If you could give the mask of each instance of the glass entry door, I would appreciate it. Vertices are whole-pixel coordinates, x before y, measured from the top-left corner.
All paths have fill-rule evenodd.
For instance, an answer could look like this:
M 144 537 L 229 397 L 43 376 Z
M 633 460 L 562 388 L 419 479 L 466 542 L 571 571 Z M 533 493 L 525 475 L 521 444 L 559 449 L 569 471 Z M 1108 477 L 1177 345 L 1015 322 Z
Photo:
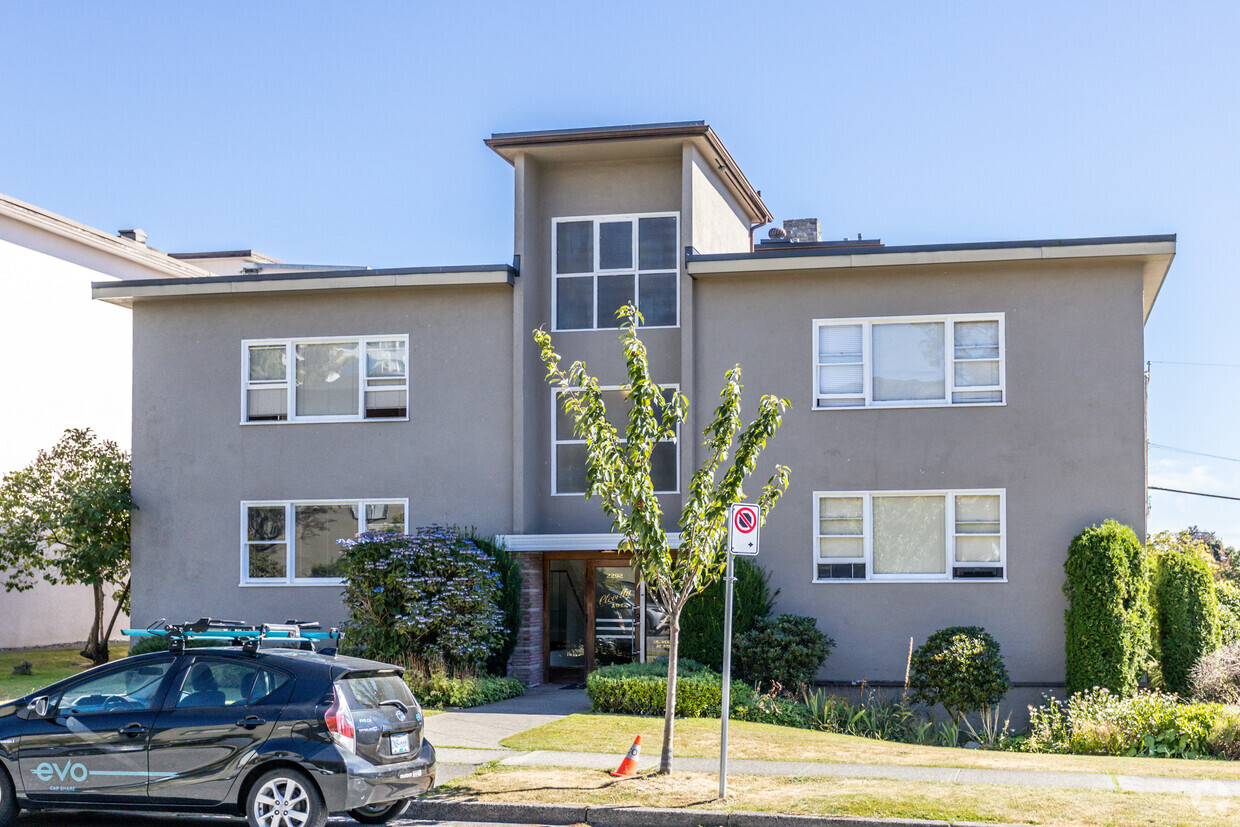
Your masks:
M 546 651 L 548 680 L 578 682 L 596 667 L 640 660 L 640 592 L 631 566 L 617 564 L 616 556 L 612 555 L 607 559 L 548 559 L 546 563 Z

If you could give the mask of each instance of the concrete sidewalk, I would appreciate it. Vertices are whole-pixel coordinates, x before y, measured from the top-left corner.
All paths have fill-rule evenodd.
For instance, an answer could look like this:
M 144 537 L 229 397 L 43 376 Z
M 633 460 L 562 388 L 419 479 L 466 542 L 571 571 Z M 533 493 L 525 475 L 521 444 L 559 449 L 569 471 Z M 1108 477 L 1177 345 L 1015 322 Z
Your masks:
M 471 772 L 478 766 L 496 761 L 504 767 L 566 767 L 609 771 L 618 765 L 621 754 L 509 750 L 499 743 L 507 737 L 570 715 L 589 711 L 590 703 L 583 690 L 546 685 L 531 689 L 525 696 L 472 709 L 445 713 L 426 718 L 426 735 L 437 749 L 441 783 Z M 949 768 L 921 766 L 855 764 L 806 761 L 763 761 L 730 759 L 729 774 L 778 776 L 878 778 L 904 781 L 1142 792 L 1176 793 L 1218 797 L 1240 797 L 1240 780 L 1221 780 L 1096 773 Z M 675 767 L 681 771 L 713 773 L 718 771 L 718 758 L 676 758 Z M 639 770 L 650 770 L 658 765 L 657 755 L 642 755 L 638 760 Z

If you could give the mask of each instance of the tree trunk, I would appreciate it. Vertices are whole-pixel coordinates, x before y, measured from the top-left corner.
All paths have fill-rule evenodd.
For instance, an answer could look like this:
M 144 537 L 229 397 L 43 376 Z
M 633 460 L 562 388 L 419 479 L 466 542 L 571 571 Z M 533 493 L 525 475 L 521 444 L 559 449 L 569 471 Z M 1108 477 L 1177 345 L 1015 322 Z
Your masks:
M 110 640 L 116 622 L 122 607 L 128 595 L 130 588 L 130 580 L 127 580 L 123 589 L 115 599 L 116 605 L 106 631 L 102 638 L 105 642 Z
M 673 603 L 669 616 L 669 640 L 667 690 L 662 753 L 660 761 L 659 774 L 668 774 L 672 773 L 674 726 L 678 657 L 679 620 L 682 607 Z
M 106 663 L 109 658 L 107 639 L 100 640 L 103 627 L 103 618 L 105 606 L 105 597 L 102 583 L 92 584 L 94 599 L 94 607 L 92 625 L 88 639 L 80 655 L 97 665 Z

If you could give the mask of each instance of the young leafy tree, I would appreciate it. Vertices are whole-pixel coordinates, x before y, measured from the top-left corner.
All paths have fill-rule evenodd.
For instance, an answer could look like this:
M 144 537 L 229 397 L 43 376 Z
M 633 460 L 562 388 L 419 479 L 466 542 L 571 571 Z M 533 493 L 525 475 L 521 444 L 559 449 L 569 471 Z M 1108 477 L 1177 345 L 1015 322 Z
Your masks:
M 50 450 L 40 451 L 31 466 L 6 474 L 0 484 L 0 565 L 6 591 L 31 589 L 40 576 L 47 582 L 91 585 L 94 598 L 92 624 L 82 656 L 99 665 L 109 660 L 108 641 L 120 611 L 128 609 L 130 560 L 130 512 L 136 509 L 130 490 L 130 456 L 111 441 L 101 440 L 88 429 L 69 429 Z M 106 590 L 111 586 L 116 604 L 105 630 Z
M 651 477 L 651 452 L 660 441 L 674 439 L 688 412 L 688 398 L 677 392 L 665 398 L 663 389 L 651 378 L 646 347 L 636 333 L 642 317 L 631 304 L 616 313 L 621 322 L 620 337 L 629 380 L 623 387 L 632 406 L 623 436 L 608 421 L 599 382 L 579 360 L 564 372 L 548 333 L 541 329 L 533 332 L 551 385 L 564 391 L 560 396 L 565 412 L 573 418 L 575 435 L 586 442 L 586 498 L 596 497 L 620 538 L 619 552 L 631 554 L 634 571 L 668 615 L 670 640 L 663 748 L 659 773 L 671 773 L 680 619 L 686 601 L 722 575 L 726 562 L 724 546 L 729 504 L 746 499 L 742 485 L 756 467 L 759 456 L 779 426 L 788 401 L 771 395 L 761 397 L 755 419 L 744 428 L 740 412 L 742 385 L 739 364 L 726 373 L 719 406 L 704 431 L 705 461 L 692 475 L 679 521 L 681 542 L 673 553 L 663 526 L 663 515 Z M 763 520 L 788 487 L 790 470 L 778 465 L 756 500 Z

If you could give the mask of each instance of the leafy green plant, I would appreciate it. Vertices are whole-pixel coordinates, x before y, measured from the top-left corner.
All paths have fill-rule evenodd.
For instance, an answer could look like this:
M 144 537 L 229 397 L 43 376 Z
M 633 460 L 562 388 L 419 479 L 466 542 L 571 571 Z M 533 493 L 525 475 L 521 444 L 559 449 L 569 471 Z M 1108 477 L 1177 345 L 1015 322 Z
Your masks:
M 722 669 L 723 641 L 724 583 L 717 579 L 686 603 L 681 619 L 680 654 L 706 664 L 717 671 Z M 778 590 L 773 593 L 769 586 L 769 573 L 756 563 L 744 558 L 737 558 L 734 567 L 733 652 L 735 657 L 737 639 L 751 629 L 756 622 L 769 616 Z
M 912 655 L 910 684 L 914 700 L 933 706 L 938 703 L 946 710 L 953 724 L 959 728 L 962 715 L 998 705 L 1010 687 L 1010 680 L 1002 658 L 999 645 L 992 636 L 979 627 L 949 627 L 933 633 Z
M 460 708 L 469 708 L 524 695 L 524 686 L 514 678 L 485 676 L 465 677 L 455 677 L 444 674 L 424 675 L 406 671 L 404 678 L 415 697 L 423 707 L 442 709 L 451 707 Z
M 100 439 L 88 429 L 68 429 L 51 449 L 39 451 L 34 461 L 25 468 L 5 474 L 0 483 L 0 565 L 6 591 L 31 589 L 40 577 L 47 582 L 88 585 L 92 588 L 94 602 L 91 626 L 81 655 L 98 665 L 109 661 L 108 642 L 120 612 L 129 610 L 130 542 L 130 515 L 137 507 L 131 495 L 131 457 L 114 442 Z M 114 605 L 109 622 L 105 619 L 109 589 Z
M 919 714 L 903 699 L 887 699 L 874 690 L 863 690 L 857 704 L 822 689 L 803 688 L 798 700 L 807 709 L 810 725 L 804 728 L 904 743 L 932 745 L 941 743 L 942 733 L 931 720 Z M 955 746 L 954 736 L 950 742 L 941 745 Z
M 778 684 L 792 691 L 811 681 L 834 647 L 834 640 L 818 629 L 814 618 L 784 613 L 776 617 L 757 620 L 747 632 L 738 636 L 734 647 L 739 675 L 752 682 L 768 687 Z
M 1207 746 L 1212 755 L 1231 760 L 1240 760 L 1240 709 L 1233 706 L 1223 710 L 1215 720 L 1207 741 Z
M 1215 579 L 1215 592 L 1218 604 L 1219 640 L 1220 645 L 1226 645 L 1240 642 L 1240 585 L 1230 580 Z
M 588 675 L 586 690 L 594 711 L 636 715 L 664 715 L 667 696 L 667 660 L 661 659 L 652 663 L 611 665 L 597 669 Z M 722 680 L 719 674 L 702 665 L 687 659 L 681 663 L 682 673 L 676 687 L 675 715 L 679 717 L 716 717 L 720 713 L 722 701 Z M 751 707 L 755 693 L 743 682 L 733 681 L 731 685 L 731 709 Z
M 623 437 L 609 418 L 599 381 L 579 360 L 563 371 L 549 334 L 543 329 L 533 331 L 549 384 L 560 390 L 558 398 L 586 452 L 586 498 L 596 498 L 620 539 L 618 551 L 630 554 L 632 567 L 652 598 L 668 613 L 669 664 L 659 773 L 672 772 L 681 615 L 688 600 L 721 576 L 726 562 L 723 548 L 729 505 L 747 499 L 742 485 L 753 473 L 768 440 L 777 432 L 789 401 L 769 394 L 760 398 L 754 420 L 745 426 L 740 414 L 741 370 L 738 364 L 726 373 L 718 407 L 704 430 L 703 464 L 691 475 L 679 520 L 680 543 L 674 554 L 669 543 L 663 513 L 652 474 L 651 458 L 656 445 L 682 438 L 678 430 L 687 417 L 688 399 L 680 393 L 666 391 L 653 380 L 646 347 L 636 333 L 642 316 L 631 302 L 617 312 L 628 381 L 622 387 L 630 408 Z M 763 521 L 789 486 L 790 469 L 778 464 L 755 500 Z
M 1206 558 L 1205 546 L 1186 532 L 1174 536 L 1164 531 L 1151 539 L 1150 545 L 1154 552 L 1154 583 L 1153 590 L 1159 659 L 1164 686 L 1169 691 L 1184 695 L 1189 693 L 1191 668 L 1202 657 L 1215 649 L 1219 638 L 1218 605 L 1213 576 Z
M 349 649 L 377 659 L 398 661 L 413 658 L 425 664 L 423 674 L 452 669 L 479 669 L 501 644 L 506 633 L 500 602 L 503 589 L 494 559 L 456 529 L 430 525 L 408 535 L 382 531 L 362 533 L 352 540 L 342 541 L 341 567 L 345 581 L 344 602 L 350 616 L 345 626 L 345 642 Z
M 1065 614 L 1066 680 L 1070 694 L 1100 685 L 1122 695 L 1129 695 L 1136 691 L 1139 676 L 1149 648 L 1150 612 L 1148 594 L 1148 566 L 1145 553 L 1132 529 L 1113 520 L 1108 520 L 1100 526 L 1093 526 L 1081 532 L 1071 543 L 1065 565 L 1066 578 L 1063 590 L 1069 604 Z
M 489 674 L 502 676 L 507 674 L 507 664 L 515 649 L 522 618 L 521 592 L 523 579 L 518 564 L 510 552 L 493 536 L 482 536 L 473 527 L 462 531 L 463 536 L 472 542 L 482 551 L 493 559 L 501 584 L 499 606 L 503 614 L 503 632 L 498 643 L 487 660 L 486 670 Z

